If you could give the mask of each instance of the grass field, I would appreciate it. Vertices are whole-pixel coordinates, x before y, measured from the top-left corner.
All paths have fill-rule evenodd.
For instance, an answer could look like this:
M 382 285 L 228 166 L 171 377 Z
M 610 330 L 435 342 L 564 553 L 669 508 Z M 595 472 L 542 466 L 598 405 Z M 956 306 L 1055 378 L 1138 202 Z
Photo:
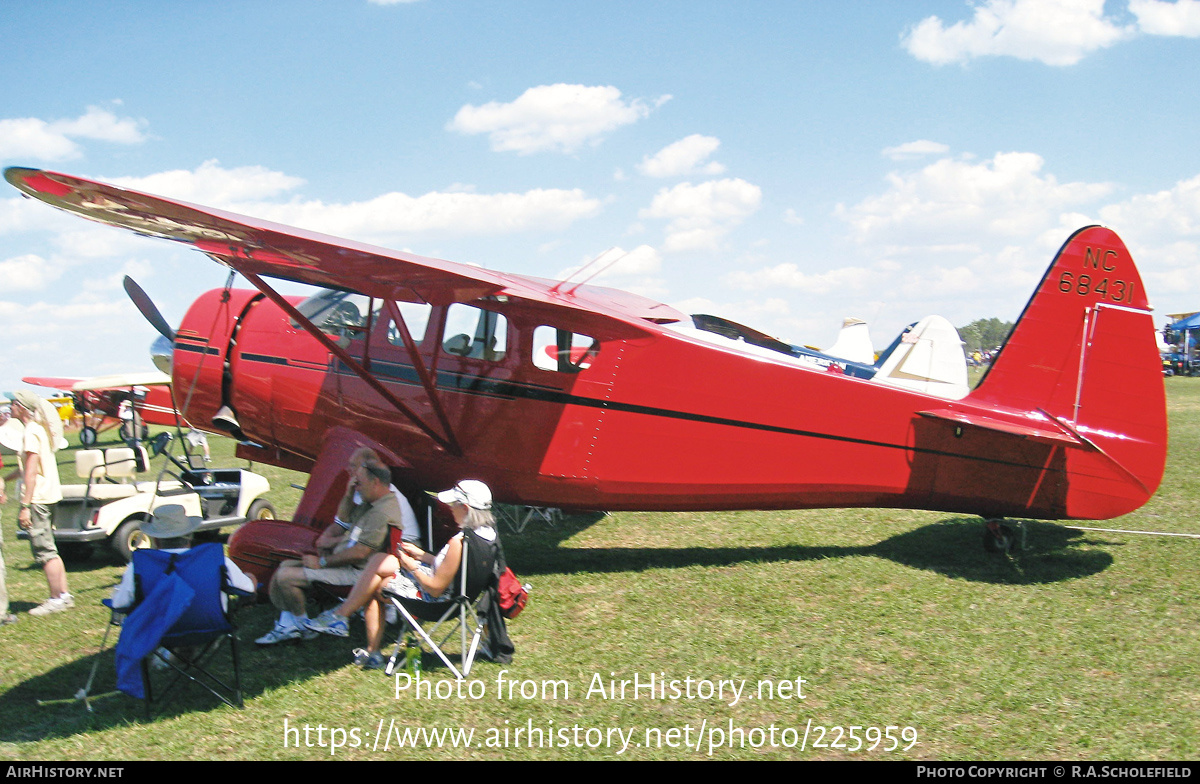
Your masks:
M 533 586 L 530 607 L 509 628 L 518 651 L 513 665 L 478 664 L 474 697 L 449 694 L 453 681 L 443 668 L 427 672 L 430 694 L 396 693 L 396 681 L 352 667 L 348 651 L 363 640 L 359 622 L 348 640 L 324 638 L 296 647 L 259 650 L 250 642 L 272 624 L 270 607 L 253 607 L 240 615 L 246 707 L 240 711 L 217 706 L 207 695 L 187 696 L 149 723 L 142 719 L 141 703 L 123 695 L 101 699 L 91 715 L 78 705 L 37 706 L 37 700 L 69 697 L 84 684 L 108 618 L 101 605 L 122 571 L 107 557 L 68 565 L 77 609 L 41 620 L 23 614 L 47 595 L 44 580 L 15 534 L 16 504 L 2 509 L 9 593 L 21 622 L 0 630 L 0 760 L 239 759 L 702 759 L 736 759 L 1131 760 L 1196 759 L 1200 754 L 1200 539 L 1089 531 L 1030 521 L 1025 551 L 1007 559 L 983 552 L 978 518 L 888 510 L 633 514 L 569 518 L 555 527 L 540 522 L 504 539 L 511 566 Z M 1141 510 L 1100 527 L 1200 534 L 1200 379 L 1166 379 L 1171 430 L 1168 470 L 1157 495 Z M 613 696 L 608 682 L 635 678 L 678 681 L 680 699 Z M 421 728 L 474 730 L 469 749 L 442 737 L 442 747 L 396 748 L 401 731 Z M 280 514 L 293 510 L 299 494 L 287 485 L 304 477 L 268 468 Z M 705 692 L 717 680 L 748 683 L 739 700 Z M 108 691 L 114 678 L 110 652 L 104 655 L 94 691 Z M 758 694 L 759 682 L 790 682 L 792 693 Z

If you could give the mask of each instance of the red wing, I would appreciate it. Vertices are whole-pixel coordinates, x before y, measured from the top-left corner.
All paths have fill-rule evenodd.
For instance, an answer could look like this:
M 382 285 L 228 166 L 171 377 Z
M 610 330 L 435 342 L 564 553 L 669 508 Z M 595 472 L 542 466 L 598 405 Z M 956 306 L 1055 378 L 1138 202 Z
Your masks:
M 560 293 L 552 281 L 495 272 L 477 267 L 390 250 L 52 172 L 13 167 L 5 170 L 5 178 L 22 192 L 58 208 L 98 221 L 144 234 L 190 244 L 235 270 L 292 280 L 323 287 L 354 290 L 375 298 L 443 304 L 469 301 L 494 294 L 527 300 L 544 307 L 570 310 L 610 332 L 632 337 L 652 334 L 645 321 L 664 323 L 681 320 L 685 316 L 669 307 L 635 295 L 601 287 L 583 286 Z
M 70 390 L 77 383 L 82 379 L 72 378 L 32 377 L 22 377 L 22 382 L 29 384 L 57 390 Z

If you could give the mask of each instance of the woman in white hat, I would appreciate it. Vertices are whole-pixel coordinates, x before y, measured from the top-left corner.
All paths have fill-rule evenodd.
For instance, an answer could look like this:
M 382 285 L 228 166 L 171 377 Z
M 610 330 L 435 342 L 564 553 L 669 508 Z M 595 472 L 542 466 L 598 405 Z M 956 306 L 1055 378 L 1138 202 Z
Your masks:
M 355 649 L 355 663 L 367 669 L 379 669 L 385 665 L 380 651 L 383 633 L 381 593 L 384 588 L 400 596 L 434 602 L 447 600 L 446 592 L 452 583 L 461 563 L 463 531 L 468 530 L 488 541 L 496 541 L 497 535 L 492 510 L 492 494 L 487 485 L 477 480 L 463 480 L 450 489 L 437 494 L 437 499 L 448 505 L 460 530 L 435 555 L 410 542 L 403 542 L 399 554 L 379 553 L 372 557 L 348 597 L 335 609 L 326 611 L 307 624 L 312 630 L 337 636 L 348 636 L 348 620 L 359 608 L 366 607 L 364 615 L 367 627 L 367 649 Z

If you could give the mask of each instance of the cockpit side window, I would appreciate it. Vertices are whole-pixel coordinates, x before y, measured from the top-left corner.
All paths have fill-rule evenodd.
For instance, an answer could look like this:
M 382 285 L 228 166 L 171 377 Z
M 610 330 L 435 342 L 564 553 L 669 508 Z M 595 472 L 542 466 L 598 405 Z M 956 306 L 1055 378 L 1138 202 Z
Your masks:
M 443 337 L 443 349 L 446 353 L 458 356 L 498 362 L 505 358 L 507 346 L 507 320 L 502 314 L 455 302 L 447 310 L 445 331 Z
M 419 345 L 423 342 L 426 332 L 432 308 L 429 304 L 421 303 L 397 302 L 397 306 L 414 343 Z M 389 320 L 387 327 L 387 342 L 393 345 L 403 347 L 404 343 L 399 329 L 393 321 Z
M 360 294 L 337 290 L 327 289 L 306 299 L 296 309 L 306 317 L 320 330 L 336 340 L 344 348 L 353 340 L 365 338 L 369 323 L 373 322 L 382 304 L 382 300 L 375 300 Z M 292 327 L 300 327 L 294 321 Z
M 543 370 L 571 373 L 576 373 L 589 367 L 598 355 L 601 342 L 591 337 L 551 326 L 544 325 L 536 328 L 533 337 L 533 361 L 535 366 Z

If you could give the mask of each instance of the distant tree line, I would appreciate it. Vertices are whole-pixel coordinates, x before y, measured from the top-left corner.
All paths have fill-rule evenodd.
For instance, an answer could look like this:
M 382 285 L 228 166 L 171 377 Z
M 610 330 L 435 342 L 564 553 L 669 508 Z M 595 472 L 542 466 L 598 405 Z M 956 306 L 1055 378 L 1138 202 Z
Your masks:
M 1013 322 L 1002 321 L 997 318 L 977 319 L 963 327 L 958 328 L 959 336 L 965 343 L 965 350 L 969 353 L 978 350 L 982 352 L 994 349 L 1005 342 L 1014 325 Z

